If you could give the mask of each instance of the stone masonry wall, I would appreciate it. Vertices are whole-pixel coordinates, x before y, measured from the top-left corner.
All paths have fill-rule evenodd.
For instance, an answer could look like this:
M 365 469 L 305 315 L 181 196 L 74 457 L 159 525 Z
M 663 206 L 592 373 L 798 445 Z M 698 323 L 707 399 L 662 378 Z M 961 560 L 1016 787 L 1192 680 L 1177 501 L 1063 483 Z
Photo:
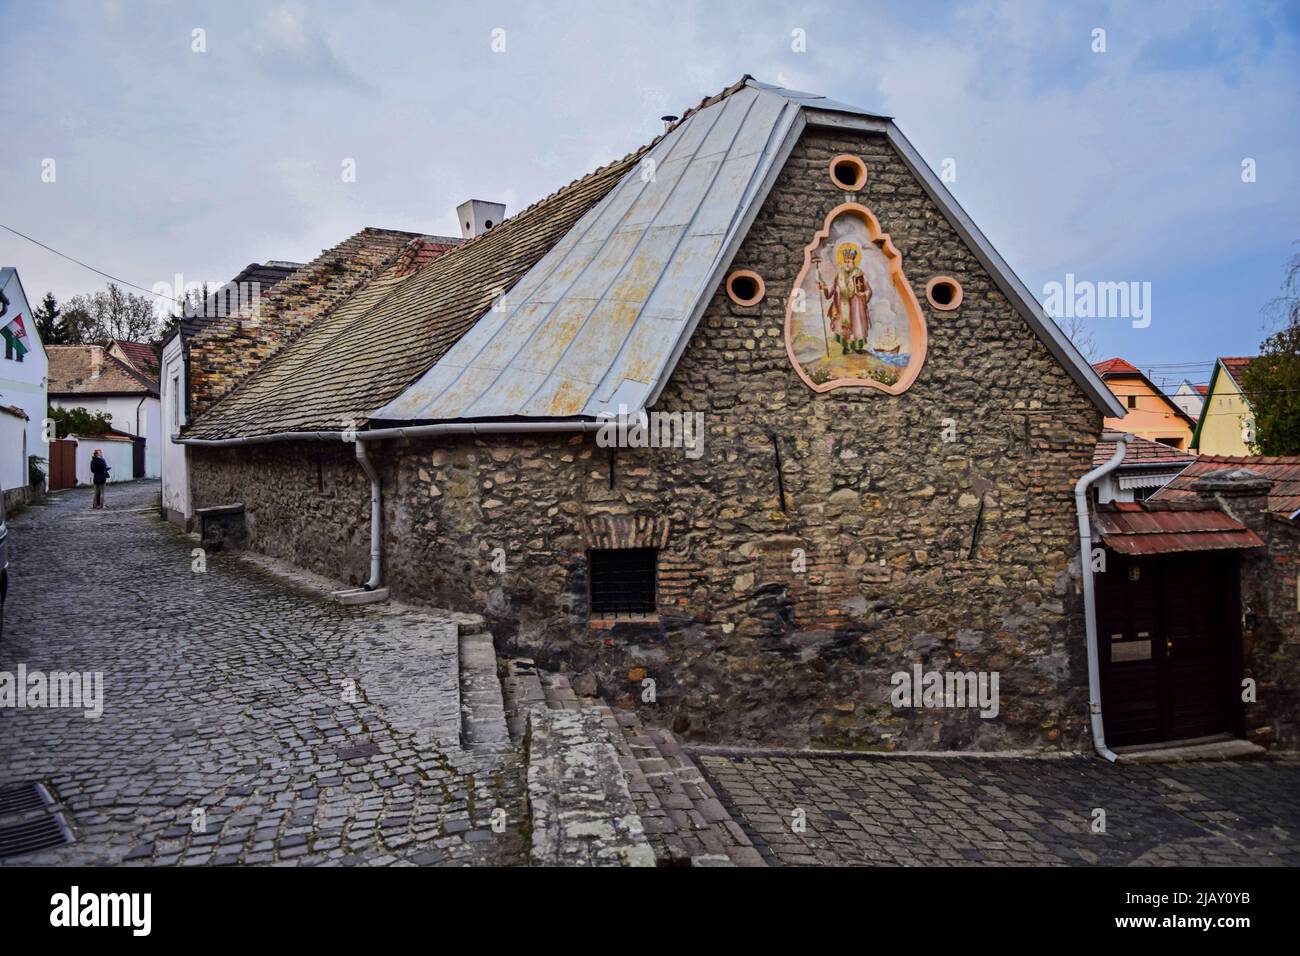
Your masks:
M 1102 417 L 1001 294 L 882 137 L 809 131 L 798 145 L 733 262 L 764 277 L 768 294 L 756 307 L 738 307 L 719 289 L 658 404 L 661 410 L 705 412 L 705 454 L 695 461 L 676 449 L 599 449 L 593 435 L 463 437 L 377 449 L 386 499 L 386 574 L 396 596 L 489 613 L 499 642 L 597 679 L 605 695 L 695 739 L 885 749 L 1086 747 L 1086 676 L 1072 485 L 1089 468 Z M 802 263 L 802 250 L 829 210 L 853 197 L 872 209 L 897 246 L 929 326 L 929 354 L 918 380 L 903 396 L 843 388 L 816 395 L 789 365 L 783 338 L 785 298 Z M 250 510 L 254 547 L 354 582 L 365 577 L 366 487 L 347 449 L 322 449 L 334 497 L 318 491 L 317 446 L 195 450 L 194 485 L 198 505 L 243 499 Z M 596 627 L 588 619 L 586 546 L 611 534 L 660 540 L 658 619 Z M 973 709 L 895 709 L 890 702 L 892 673 L 928 670 L 999 672 L 998 716 L 982 720 Z M 833 185 L 826 170 L 831 157 L 846 151 L 864 158 L 869 180 L 856 198 Z M 925 282 L 939 273 L 959 279 L 965 295 L 957 311 L 934 311 L 924 299 Z M 643 702 L 643 678 L 655 681 L 656 703 Z
M 1300 527 L 1267 511 L 1267 499 L 1261 495 L 1252 508 L 1241 507 L 1241 502 L 1231 502 L 1231 512 L 1254 529 L 1265 542 L 1266 548 L 1242 551 L 1241 581 L 1242 585 L 1244 673 L 1257 681 L 1257 701 L 1245 704 L 1246 731 L 1256 742 L 1293 749 L 1300 740 L 1300 639 L 1300 594 L 1297 590 L 1297 576 L 1300 572 Z

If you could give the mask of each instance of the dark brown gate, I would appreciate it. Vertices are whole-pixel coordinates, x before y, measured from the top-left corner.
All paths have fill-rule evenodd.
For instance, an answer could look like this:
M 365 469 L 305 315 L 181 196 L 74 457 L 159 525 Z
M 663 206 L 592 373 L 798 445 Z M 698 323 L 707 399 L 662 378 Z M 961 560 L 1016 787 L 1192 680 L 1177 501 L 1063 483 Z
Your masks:
M 71 439 L 55 440 L 49 443 L 49 490 L 56 490 L 74 487 L 76 483 L 75 462 L 76 441 Z
M 1106 742 L 1118 746 L 1207 736 L 1232 729 L 1235 677 L 1240 668 L 1236 557 L 1232 552 L 1193 552 L 1135 559 L 1109 552 L 1107 571 L 1097 574 L 1098 632 Z
M 133 440 L 133 478 L 137 479 L 145 477 L 145 443 L 146 439 L 143 437 L 135 437 Z

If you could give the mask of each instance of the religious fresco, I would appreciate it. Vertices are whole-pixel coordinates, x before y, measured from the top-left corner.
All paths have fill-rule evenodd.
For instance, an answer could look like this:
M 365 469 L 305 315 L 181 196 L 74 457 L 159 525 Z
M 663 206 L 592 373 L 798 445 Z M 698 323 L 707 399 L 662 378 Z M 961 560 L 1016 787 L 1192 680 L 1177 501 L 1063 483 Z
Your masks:
M 870 387 L 897 395 L 908 388 L 922 369 L 928 336 L 921 308 L 903 273 L 901 257 L 868 208 L 852 202 L 834 208 L 805 250 L 803 267 L 789 296 L 785 331 L 787 351 L 794 366 L 806 384 L 820 393 L 838 387 Z

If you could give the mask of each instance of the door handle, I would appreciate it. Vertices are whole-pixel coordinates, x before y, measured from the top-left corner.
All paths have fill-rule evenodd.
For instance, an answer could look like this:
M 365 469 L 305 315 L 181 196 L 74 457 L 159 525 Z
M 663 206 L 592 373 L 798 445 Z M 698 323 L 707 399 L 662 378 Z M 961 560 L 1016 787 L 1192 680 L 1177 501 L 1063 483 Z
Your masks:
M 1171 639 L 1167 639 L 1166 643 L 1166 647 L 1167 655 L 1171 657 L 1173 652 L 1174 647 L 1174 643 Z

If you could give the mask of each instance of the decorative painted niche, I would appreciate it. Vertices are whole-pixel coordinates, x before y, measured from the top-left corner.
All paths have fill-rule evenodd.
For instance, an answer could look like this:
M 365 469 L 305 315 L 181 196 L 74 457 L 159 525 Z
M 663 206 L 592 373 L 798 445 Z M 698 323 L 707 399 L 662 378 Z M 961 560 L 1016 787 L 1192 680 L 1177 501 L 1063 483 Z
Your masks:
M 895 395 L 906 391 L 919 375 L 926 356 L 928 333 L 922 309 L 904 274 L 901 256 L 869 208 L 853 202 L 836 206 L 805 248 L 803 265 L 787 301 L 785 340 L 789 359 L 804 382 L 815 391 L 824 392 L 841 387 L 873 388 Z

